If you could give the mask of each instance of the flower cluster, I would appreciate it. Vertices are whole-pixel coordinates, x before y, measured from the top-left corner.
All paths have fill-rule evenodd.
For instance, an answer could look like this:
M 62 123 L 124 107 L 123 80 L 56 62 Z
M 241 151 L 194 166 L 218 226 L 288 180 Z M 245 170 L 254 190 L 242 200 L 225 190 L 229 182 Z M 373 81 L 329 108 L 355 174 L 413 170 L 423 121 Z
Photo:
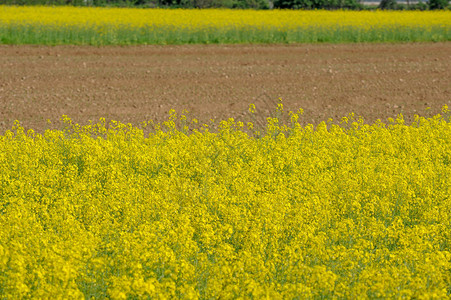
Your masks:
M 142 128 L 103 120 L 83 126 L 75 125 L 66 117 L 64 129 L 37 134 L 32 131 L 25 132 L 19 123 L 0 137 L 0 294 L 6 299 L 35 298 L 101 298 L 124 299 L 139 297 L 197 299 L 230 298 L 448 298 L 451 293 L 451 126 L 446 106 L 443 114 L 430 118 L 416 117 L 414 124 L 405 125 L 401 115 L 385 124 L 380 122 L 370 125 L 352 117 L 343 118 L 341 125 L 300 126 L 294 112 L 289 126 L 280 124 L 278 118 L 269 118 L 266 127 L 259 130 L 231 119 L 222 122 L 216 133 L 203 126 L 200 130 L 178 129 L 175 114 L 164 124 L 154 126 L 150 134 L 144 135 Z

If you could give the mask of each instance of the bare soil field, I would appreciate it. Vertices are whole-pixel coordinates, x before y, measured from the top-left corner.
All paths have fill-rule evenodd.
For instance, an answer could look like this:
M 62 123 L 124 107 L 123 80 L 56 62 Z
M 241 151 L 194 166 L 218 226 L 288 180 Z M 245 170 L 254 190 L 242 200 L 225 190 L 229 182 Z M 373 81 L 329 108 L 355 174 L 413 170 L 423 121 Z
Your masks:
M 285 45 L 207 45 L 112 47 L 66 46 L 0 46 L 0 133 L 12 128 L 14 120 L 19 120 L 26 129 L 31 128 L 39 132 L 56 125 L 47 125 L 47 119 L 56 124 L 62 115 L 68 115 L 74 122 L 85 124 L 90 120 L 97 121 L 100 117 L 136 125 L 143 121 L 153 120 L 159 122 L 167 119 L 169 110 L 173 108 L 180 113 L 185 110 L 202 122 L 207 122 L 211 119 L 220 120 L 232 117 L 238 120 L 251 121 L 248 111 L 249 103 L 257 105 L 258 118 L 262 119 L 274 111 L 278 97 L 282 98 L 286 110 L 305 109 L 301 122 L 317 124 L 330 118 L 337 120 L 351 112 L 362 116 L 369 124 L 380 118 L 383 122 L 402 113 L 408 123 L 416 113 L 426 117 L 437 114 L 445 103 L 451 106 L 451 43 L 416 43 L 409 44 Z

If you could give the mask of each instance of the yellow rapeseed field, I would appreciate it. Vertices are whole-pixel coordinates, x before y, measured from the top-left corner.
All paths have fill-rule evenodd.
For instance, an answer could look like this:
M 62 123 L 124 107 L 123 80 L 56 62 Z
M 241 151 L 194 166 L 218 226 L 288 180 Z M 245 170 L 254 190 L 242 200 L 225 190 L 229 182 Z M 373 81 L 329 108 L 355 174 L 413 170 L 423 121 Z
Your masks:
M 114 122 L 105 125 L 104 121 L 81 127 L 65 118 L 65 129 L 47 131 L 43 134 L 25 133 L 20 125 L 0 136 L 0 294 L 2 299 L 38 298 L 43 299 L 125 299 L 144 298 L 167 299 L 263 299 L 339 298 L 344 299 L 385 298 L 444 299 L 451 297 L 451 124 L 446 106 L 442 114 L 429 119 L 416 117 L 414 124 L 405 125 L 401 115 L 387 124 L 379 122 L 369 126 L 359 119 L 343 118 L 341 126 L 323 123 L 316 128 L 312 126 L 301 127 L 297 122 L 298 114 L 290 113 L 291 124 L 282 126 L 277 118 L 269 118 L 267 128 L 259 133 L 252 123 L 244 124 L 230 120 L 221 122 L 219 132 L 211 132 L 207 126 L 191 131 L 185 116 L 177 117 L 174 112 L 163 126 L 155 125 L 151 134 L 145 136 L 140 128 Z
M 451 26 L 450 11 L 335 11 L 317 10 L 313 11 L 293 10 L 239 10 L 217 9 L 149 9 L 115 8 L 59 7 L 30 6 L 26 7 L 8 6 L 0 6 L 1 23 L 24 23 L 49 26 L 68 27 L 78 26 L 115 27 L 127 26 L 132 28 L 157 27 L 185 28 L 193 30 L 202 30 L 228 28 L 276 28 L 280 30 L 291 30 L 304 27 L 317 26 L 328 28 L 347 26 L 354 26 L 366 29 L 377 27 L 405 26 L 412 27 Z
M 24 41 L 14 35 L 21 35 L 23 39 L 28 38 L 28 42 L 38 42 L 40 37 L 42 43 L 67 43 L 71 40 L 75 43 L 190 43 L 201 42 L 207 43 L 216 42 L 259 42 L 346 41 L 372 41 L 451 40 L 451 11 L 333 11 L 271 10 L 267 11 L 245 10 L 210 9 L 201 10 L 173 9 L 94 8 L 82 7 L 46 7 L 34 6 L 30 7 L 0 6 L 0 26 L 4 31 L 3 43 Z M 9 38 L 7 28 L 13 31 Z

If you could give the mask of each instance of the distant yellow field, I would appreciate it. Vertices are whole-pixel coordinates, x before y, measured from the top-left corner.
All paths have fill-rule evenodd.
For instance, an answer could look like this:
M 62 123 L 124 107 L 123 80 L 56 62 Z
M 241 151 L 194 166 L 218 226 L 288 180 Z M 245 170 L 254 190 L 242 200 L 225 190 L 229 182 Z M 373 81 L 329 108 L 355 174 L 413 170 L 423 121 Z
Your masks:
M 451 40 L 451 11 L 331 11 L 271 10 L 267 11 L 212 9 L 205 10 L 167 9 L 98 8 L 62 7 L 28 7 L 0 6 L 0 28 L 11 28 L 21 31 L 33 31 L 35 35 L 42 35 L 45 42 L 50 36 L 59 35 L 67 44 L 71 39 L 77 44 L 77 35 L 84 42 L 96 40 L 100 43 L 123 43 L 127 43 L 126 35 L 135 34 L 128 41 L 132 43 L 159 42 L 187 42 L 271 42 L 271 37 L 276 42 L 328 41 L 335 42 L 345 41 L 426 40 Z
M 100 27 L 123 26 L 135 28 L 156 27 L 178 28 L 200 30 L 227 28 L 276 28 L 280 30 L 292 30 L 300 28 L 315 27 L 335 28 L 345 26 L 353 26 L 365 29 L 377 27 L 382 28 L 403 26 L 412 27 L 451 26 L 451 12 L 447 11 L 357 11 L 329 11 L 275 10 L 267 11 L 212 9 L 204 10 L 170 9 L 93 8 L 65 7 L 18 7 L 2 6 L 0 9 L 1 23 L 31 24 L 51 26 L 65 26 L 69 27 L 76 26 L 96 26 Z

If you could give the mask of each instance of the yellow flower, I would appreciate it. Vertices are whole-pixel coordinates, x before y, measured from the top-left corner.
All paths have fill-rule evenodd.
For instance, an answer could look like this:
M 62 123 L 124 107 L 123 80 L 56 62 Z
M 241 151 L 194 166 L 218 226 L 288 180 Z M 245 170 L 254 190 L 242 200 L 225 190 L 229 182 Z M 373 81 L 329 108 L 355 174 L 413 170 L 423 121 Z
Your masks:
M 401 115 L 387 126 L 380 121 L 370 125 L 350 114 L 342 126 L 323 123 L 315 128 L 311 125 L 303 127 L 298 123 L 299 114 L 289 113 L 289 124 L 285 124 L 280 105 L 280 118 L 269 118 L 265 129 L 248 122 L 248 129 L 262 134 L 252 136 L 245 132 L 244 124 L 231 119 L 222 122 L 218 131 L 190 131 L 183 128 L 186 117 L 172 112 L 165 126 L 158 126 L 146 137 L 140 129 L 128 124 L 99 122 L 81 126 L 64 117 L 65 129 L 47 130 L 43 135 L 24 131 L 18 121 L 13 129 L 0 136 L 0 288 L 4 298 L 110 298 L 114 299 L 145 298 L 173 299 L 248 298 L 449 298 L 451 259 L 450 237 L 451 205 L 449 178 L 451 174 L 451 123 L 442 115 L 426 118 L 417 116 L 413 124 L 406 125 Z

